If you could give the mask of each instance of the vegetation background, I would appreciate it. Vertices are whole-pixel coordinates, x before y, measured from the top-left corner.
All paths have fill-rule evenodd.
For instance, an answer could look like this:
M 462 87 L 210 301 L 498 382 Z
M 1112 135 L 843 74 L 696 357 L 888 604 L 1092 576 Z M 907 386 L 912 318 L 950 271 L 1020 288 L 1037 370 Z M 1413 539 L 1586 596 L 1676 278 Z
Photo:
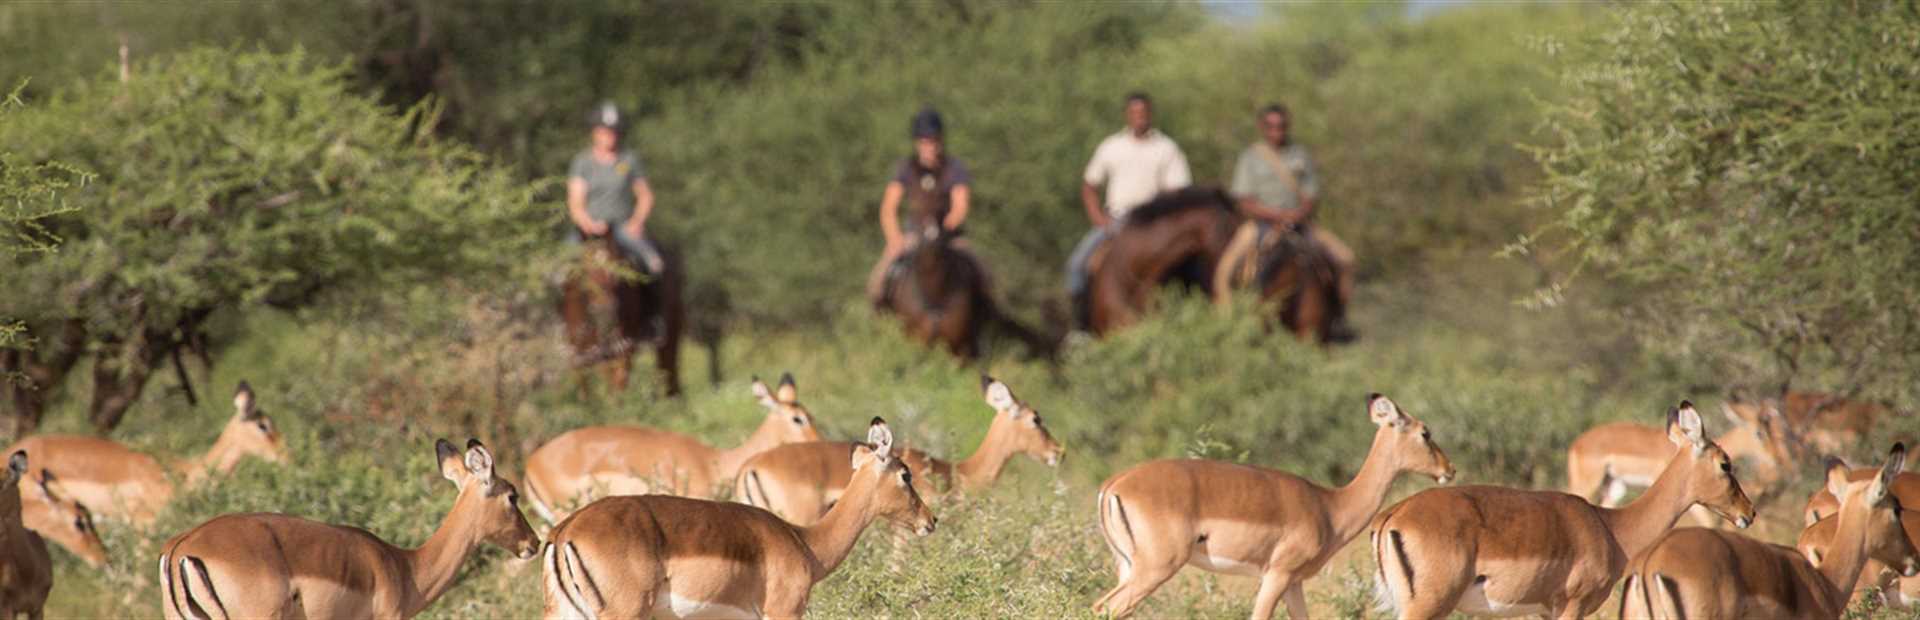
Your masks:
M 98 573 L 61 554 L 51 616 L 150 615 L 156 595 L 149 566 L 159 541 L 221 512 L 271 510 L 364 527 L 403 546 L 424 540 L 452 499 L 427 458 L 434 436 L 483 438 L 509 471 L 540 441 L 581 424 L 631 423 L 670 427 L 728 446 L 759 421 L 746 377 L 790 371 L 828 434 L 848 438 L 875 414 L 938 455 L 968 452 L 987 428 L 975 374 L 989 370 L 1038 408 L 1069 454 L 1058 471 L 1022 462 L 998 490 L 939 507 L 941 533 L 910 545 L 897 572 L 878 534 L 813 597 L 819 617 L 1079 617 L 1114 578 L 1092 519 L 1091 494 L 1104 477 L 1143 459 L 1186 455 L 1248 462 L 1338 485 L 1356 471 L 1371 435 L 1361 399 L 1380 390 L 1429 424 L 1468 482 L 1559 488 L 1567 442 L 1596 421 L 1657 421 L 1681 397 L 1712 404 L 1730 390 L 1824 389 L 1916 407 L 1916 141 L 1896 112 L 1915 108 L 1920 18 L 1898 4 L 1562 6 L 1470 5 L 1412 15 L 1404 4 L 1293 4 L 1233 22 L 1188 5 L 1033 3 L 490 3 L 458 9 L 425 0 L 358 0 L 338 3 L 0 5 L 0 85 L 25 84 L 0 117 L 0 224 L 7 240 L 0 317 L 27 330 L 4 354 L 17 380 L 68 356 L 67 370 L 6 402 L 16 417 L 37 397 L 47 432 L 95 432 L 167 457 L 197 454 L 228 414 L 214 397 L 190 405 L 166 355 L 204 331 L 208 356 L 178 365 L 203 397 L 248 379 L 294 449 L 292 466 L 246 463 L 230 479 L 186 493 L 150 533 L 106 524 L 114 566 Z M 1076 179 L 1095 142 L 1118 128 L 1122 93 L 1152 91 L 1160 125 L 1184 146 L 1199 182 L 1224 183 L 1231 159 L 1252 137 L 1252 109 L 1285 100 L 1326 181 L 1322 220 L 1362 254 L 1358 345 L 1325 351 L 1266 335 L 1250 306 L 1224 318 L 1197 300 L 1168 297 L 1157 318 L 1106 341 L 1075 344 L 1058 367 L 997 355 L 972 368 L 913 345 L 856 301 L 865 269 L 881 246 L 873 212 L 892 160 L 907 154 L 906 118 L 927 103 L 947 115 L 950 147 L 977 175 L 971 233 L 1016 314 L 1037 322 L 1060 297 L 1060 264 L 1083 228 Z M 619 395 L 565 368 L 551 282 L 567 258 L 555 177 L 582 142 L 582 114 L 598 99 L 619 100 L 639 116 L 631 137 L 661 198 L 653 228 L 689 255 L 695 323 L 724 340 L 689 354 L 689 396 L 667 401 L 646 387 Z M 484 552 L 431 617 L 537 616 L 537 567 Z M 1253 582 L 1189 571 L 1148 601 L 1150 617 L 1243 617 Z M 1308 586 L 1314 608 L 1345 617 L 1372 613 L 1372 561 L 1353 553 Z M 1795 533 L 1807 479 L 1773 493 L 1759 532 L 1780 541 Z M 1917 426 L 1903 415 L 1860 451 L 1870 455 Z M 124 422 L 99 415 L 107 391 L 123 399 Z

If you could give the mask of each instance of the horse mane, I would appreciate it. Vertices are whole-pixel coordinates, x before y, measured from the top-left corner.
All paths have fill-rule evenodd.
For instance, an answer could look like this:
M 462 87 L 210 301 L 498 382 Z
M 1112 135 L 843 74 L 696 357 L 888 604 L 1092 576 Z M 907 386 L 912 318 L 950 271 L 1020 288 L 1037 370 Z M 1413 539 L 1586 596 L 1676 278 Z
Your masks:
M 1217 208 L 1229 213 L 1233 212 L 1232 201 L 1223 190 L 1214 186 L 1191 186 L 1178 190 L 1160 194 L 1148 202 L 1129 211 L 1126 216 L 1126 222 L 1128 226 L 1149 224 L 1166 216 L 1198 208 Z

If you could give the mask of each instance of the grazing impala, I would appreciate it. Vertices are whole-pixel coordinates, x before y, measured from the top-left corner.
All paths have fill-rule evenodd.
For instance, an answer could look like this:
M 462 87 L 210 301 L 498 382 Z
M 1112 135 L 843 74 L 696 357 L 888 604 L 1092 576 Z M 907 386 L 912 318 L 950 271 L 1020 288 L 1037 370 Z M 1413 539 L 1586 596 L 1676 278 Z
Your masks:
M 1871 402 L 1851 400 L 1832 394 L 1812 392 L 1787 392 L 1783 398 L 1767 398 L 1759 400 L 1736 400 L 1729 405 L 1746 416 L 1755 411 L 1767 411 L 1784 417 L 1788 424 L 1805 437 L 1808 446 L 1825 455 L 1843 454 L 1870 433 L 1879 420 L 1893 416 L 1893 412 L 1885 406 Z
M 20 483 L 20 490 L 22 522 L 29 529 L 73 553 L 93 568 L 103 568 L 108 562 L 107 553 L 92 520 L 90 511 L 82 504 L 69 498 L 51 471 L 42 469 L 38 476 L 31 475 Z
M 1900 577 L 1876 560 L 1870 559 L 1866 565 L 1861 582 L 1856 588 L 1855 599 L 1876 586 L 1881 592 L 1881 602 L 1890 608 L 1907 609 L 1920 605 L 1920 577 Z M 1809 526 L 1796 546 L 1817 566 L 1821 565 L 1832 528 L 1813 528 L 1815 524 L 1838 512 L 1839 500 L 1823 485 L 1809 498 L 1805 511 L 1805 525 Z M 1902 471 L 1894 479 L 1889 489 L 1902 506 L 1911 505 L 1920 506 L 1920 474 Z M 1902 520 L 1910 539 L 1920 540 L 1920 513 L 1903 513 Z M 1850 482 L 1871 480 L 1880 470 L 1872 468 L 1851 468 L 1847 473 Z
M 28 457 L 25 451 L 12 451 L 0 476 L 0 619 L 11 620 L 24 613 L 34 620 L 42 618 L 42 609 L 52 586 L 51 560 L 44 541 L 21 523 L 21 495 L 14 487 L 19 486 L 28 472 Z
M 587 505 L 557 526 L 544 548 L 543 579 L 545 614 L 548 618 L 611 618 L 712 616 L 798 618 L 805 612 L 812 587 L 840 566 L 863 531 L 876 519 L 884 518 L 926 535 L 934 530 L 936 519 L 914 491 L 911 472 L 892 454 L 892 435 L 880 418 L 873 419 L 868 436 L 872 449 L 861 446 L 852 456 L 855 475 L 841 499 L 815 526 L 795 526 L 764 510 L 740 504 L 658 495 L 608 497 Z
M 1562 619 L 1582 617 L 1602 605 L 1630 559 L 1649 546 L 1691 506 L 1699 502 L 1743 528 L 1752 522 L 1755 510 L 1734 476 L 1732 460 L 1704 435 L 1701 418 L 1688 401 L 1668 413 L 1668 437 L 1678 447 L 1661 474 L 1642 495 L 1621 509 L 1600 508 L 1567 493 L 1478 486 L 1427 489 L 1384 511 L 1371 534 L 1381 583 L 1402 618 L 1442 618 L 1456 609 L 1475 615 L 1543 614 Z
M 404 618 L 418 614 L 452 586 L 455 576 L 469 555 L 484 541 L 497 545 L 526 560 L 538 553 L 539 540 L 520 512 L 514 486 L 494 475 L 492 454 L 476 440 L 470 440 L 464 454 L 443 438 L 434 444 L 441 473 L 459 489 L 452 507 L 434 533 L 417 549 L 400 549 L 359 528 L 325 524 L 285 515 L 266 513 L 234 514 L 218 517 L 167 541 L 159 558 L 162 613 L 171 620 L 186 618 Z
M 1568 492 L 1593 502 L 1600 491 L 1598 505 L 1610 508 L 1618 506 L 1630 488 L 1645 488 L 1658 476 L 1676 448 L 1663 439 L 1664 432 L 1659 428 L 1632 422 L 1613 422 L 1594 427 L 1578 436 L 1567 450 Z M 1775 486 L 1794 462 L 1795 448 L 1794 432 L 1776 409 L 1739 408 L 1723 405 L 1722 410 L 1734 426 L 1713 441 L 1733 459 L 1749 459 L 1756 465 L 1752 476 L 1743 477 L 1743 488 L 1771 489 Z M 1696 506 L 1690 513 L 1701 526 L 1711 526 L 1718 521 L 1710 512 Z
M 38 477 L 44 470 L 53 470 L 70 496 L 104 517 L 124 519 L 143 525 L 151 523 L 177 490 L 166 469 L 152 457 L 132 450 L 116 442 L 87 436 L 37 435 L 20 440 L 7 450 L 26 450 L 35 455 L 32 474 Z M 277 463 L 285 462 L 286 454 L 283 438 L 267 417 L 256 408 L 253 390 L 241 381 L 234 398 L 236 413 L 230 418 L 213 446 L 203 456 L 174 463 L 171 469 L 190 486 L 205 478 L 210 472 L 224 474 L 232 470 L 244 457 L 253 456 Z
M 735 498 L 757 507 L 764 508 L 797 525 L 809 525 L 817 521 L 843 493 L 853 474 L 849 458 L 856 446 L 850 442 L 811 442 L 782 445 L 754 456 L 742 468 L 736 482 Z M 940 491 L 981 489 L 995 482 L 1010 458 L 1021 453 L 1055 466 L 1064 452 L 1045 427 L 1038 413 L 1025 403 L 1017 401 L 1004 383 L 983 375 L 982 386 L 986 402 L 995 412 L 986 436 L 971 457 L 955 463 L 933 458 L 919 450 L 901 449 L 899 456 L 914 476 L 917 491 L 925 498 L 935 492 L 933 481 L 940 482 Z
M 1865 481 L 1850 481 L 1843 466 L 1828 468 L 1827 489 L 1842 499 L 1840 511 L 1803 532 L 1802 545 L 1812 544 L 1816 538 L 1827 551 L 1818 567 L 1794 548 L 1764 543 L 1733 533 L 1694 528 L 1671 531 L 1635 561 L 1622 596 L 1622 618 L 1838 618 L 1845 609 L 1849 596 L 1869 557 L 1901 569 L 1908 577 L 1920 571 L 1920 558 L 1902 525 L 1900 501 L 1888 489 L 1905 462 L 1905 446 L 1896 445 L 1878 474 Z
M 1261 577 L 1251 617 L 1257 620 L 1269 619 L 1283 596 L 1291 618 L 1304 619 L 1308 613 L 1302 588 L 1304 581 L 1316 575 L 1331 556 L 1366 527 L 1399 472 L 1415 472 L 1433 476 L 1444 485 L 1455 472 L 1423 423 L 1403 413 L 1391 400 L 1375 393 L 1366 400 L 1370 418 L 1379 428 L 1356 477 L 1345 487 L 1330 490 L 1284 472 L 1236 464 L 1201 460 L 1160 460 L 1135 466 L 1106 480 L 1097 497 L 1098 523 L 1116 562 L 1120 583 L 1093 605 L 1094 612 L 1126 617 L 1141 601 L 1186 564 L 1213 571 Z
M 775 392 L 755 377 L 751 391 L 768 412 L 757 430 L 740 446 L 727 450 L 712 448 L 692 437 L 657 429 L 629 426 L 602 426 L 577 429 L 564 433 L 538 448 L 527 459 L 524 479 L 535 511 L 552 525 L 565 519 L 569 509 L 602 495 L 634 495 L 660 491 L 685 496 L 710 497 L 722 491 L 749 457 L 781 444 L 821 440 L 812 416 L 797 400 L 797 389 L 790 374 L 785 374 Z

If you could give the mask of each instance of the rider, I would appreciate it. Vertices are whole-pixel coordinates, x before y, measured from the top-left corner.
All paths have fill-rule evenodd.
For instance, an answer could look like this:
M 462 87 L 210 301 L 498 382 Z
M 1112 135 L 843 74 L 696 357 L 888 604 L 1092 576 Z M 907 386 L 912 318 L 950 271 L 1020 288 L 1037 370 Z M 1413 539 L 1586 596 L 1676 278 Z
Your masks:
M 654 198 L 640 161 L 632 151 L 620 148 L 625 131 L 625 120 L 616 106 L 610 102 L 602 102 L 589 115 L 590 145 L 573 158 L 569 167 L 567 204 L 569 217 L 574 226 L 569 239 L 596 238 L 609 234 L 626 255 L 649 273 L 661 274 L 664 264 L 660 253 L 646 235 L 645 225 L 654 205 Z
M 1257 249 L 1272 230 L 1292 227 L 1300 231 L 1331 258 L 1338 276 L 1338 294 L 1343 305 L 1350 303 L 1353 290 L 1354 254 L 1348 246 L 1324 227 L 1312 222 L 1320 192 L 1319 179 L 1306 148 L 1290 140 L 1290 112 L 1283 104 L 1273 103 L 1259 110 L 1257 120 L 1262 138 L 1242 151 L 1237 161 L 1229 191 L 1241 213 L 1250 218 L 1235 234 L 1222 256 L 1214 280 L 1213 295 L 1216 303 L 1224 303 L 1230 296 L 1230 283 L 1240 260 L 1257 254 Z M 1344 323 L 1333 326 L 1335 332 L 1348 332 Z
M 883 255 L 871 271 L 866 288 L 867 297 L 877 308 L 885 305 L 885 285 L 898 259 L 918 242 L 920 233 L 936 223 L 947 231 L 958 231 L 969 211 L 971 174 L 965 165 L 945 152 L 943 121 L 937 111 L 928 106 L 913 116 L 910 123 L 910 131 L 914 144 L 914 153 L 900 160 L 884 190 L 880 210 L 880 223 L 885 240 Z M 908 223 L 911 235 L 902 235 L 898 213 L 903 196 L 912 209 Z M 962 239 L 954 239 L 951 247 L 978 262 Z
M 1104 139 L 1097 147 L 1084 173 L 1081 194 L 1084 211 L 1094 227 L 1076 246 L 1069 260 L 1066 274 L 1068 291 L 1082 316 L 1081 324 L 1086 324 L 1087 262 L 1093 253 L 1118 227 L 1126 213 L 1162 193 L 1181 189 L 1191 184 L 1190 170 L 1183 153 L 1175 142 L 1152 126 L 1152 102 L 1146 93 L 1134 92 L 1125 98 L 1126 128 Z M 1105 187 L 1104 209 L 1098 189 Z

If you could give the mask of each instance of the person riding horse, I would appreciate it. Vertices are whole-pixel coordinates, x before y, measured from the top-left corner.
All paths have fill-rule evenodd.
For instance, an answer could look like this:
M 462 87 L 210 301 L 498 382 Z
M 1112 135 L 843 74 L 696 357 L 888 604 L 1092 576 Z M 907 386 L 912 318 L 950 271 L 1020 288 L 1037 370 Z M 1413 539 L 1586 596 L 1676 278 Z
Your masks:
M 984 264 L 971 251 L 965 239 L 956 237 L 968 214 L 972 178 L 967 166 L 944 150 L 944 124 L 938 112 L 929 107 L 912 116 L 910 133 L 914 143 L 914 153 L 900 160 L 883 192 L 879 218 L 885 242 L 882 255 L 871 271 L 866 288 L 868 299 L 875 307 L 883 310 L 889 307 L 889 283 L 905 272 L 903 258 L 927 237 L 952 236 L 950 246 L 980 267 L 981 275 L 985 274 Z M 908 222 L 910 235 L 903 235 L 899 222 L 899 206 L 904 198 L 912 210 Z M 945 234 L 927 235 L 928 229 Z
M 1354 255 L 1351 249 L 1328 229 L 1313 222 L 1320 192 L 1319 179 L 1306 148 L 1290 140 L 1290 113 L 1284 105 L 1276 103 L 1262 108 L 1256 115 L 1262 139 L 1247 147 L 1239 156 L 1229 190 L 1239 212 L 1248 218 L 1238 229 L 1222 255 L 1212 281 L 1212 295 L 1216 304 L 1226 304 L 1235 285 L 1253 281 L 1265 256 L 1281 236 L 1275 231 L 1286 231 L 1307 242 L 1310 251 L 1319 251 L 1330 260 L 1337 274 L 1339 300 L 1342 307 L 1350 307 L 1354 283 Z M 1341 314 L 1336 317 L 1327 339 L 1334 342 L 1350 341 L 1354 335 Z
M 1125 98 L 1126 128 L 1104 139 L 1096 149 L 1084 173 L 1081 194 L 1084 210 L 1093 227 L 1073 249 L 1066 271 L 1067 286 L 1078 325 L 1086 326 L 1091 323 L 1088 289 L 1090 263 L 1095 253 L 1121 224 L 1129 211 L 1164 193 L 1182 189 L 1191 184 L 1191 175 L 1186 158 L 1177 144 L 1152 126 L 1152 104 L 1148 94 L 1135 92 Z M 1103 185 L 1106 196 L 1102 204 L 1099 189 Z
M 639 158 L 630 150 L 621 148 L 627 121 L 613 103 L 601 103 L 589 114 L 590 144 L 570 161 L 567 186 L 568 242 L 583 245 L 584 270 L 563 284 L 562 312 L 578 366 L 606 363 L 609 381 L 617 389 L 624 389 L 633 352 L 638 345 L 652 345 L 661 380 L 668 395 L 679 393 L 677 348 L 684 322 L 682 270 L 675 255 L 657 245 L 647 234 L 646 225 L 656 203 Z M 641 278 L 622 278 L 605 266 L 614 259 L 626 264 L 642 274 Z

